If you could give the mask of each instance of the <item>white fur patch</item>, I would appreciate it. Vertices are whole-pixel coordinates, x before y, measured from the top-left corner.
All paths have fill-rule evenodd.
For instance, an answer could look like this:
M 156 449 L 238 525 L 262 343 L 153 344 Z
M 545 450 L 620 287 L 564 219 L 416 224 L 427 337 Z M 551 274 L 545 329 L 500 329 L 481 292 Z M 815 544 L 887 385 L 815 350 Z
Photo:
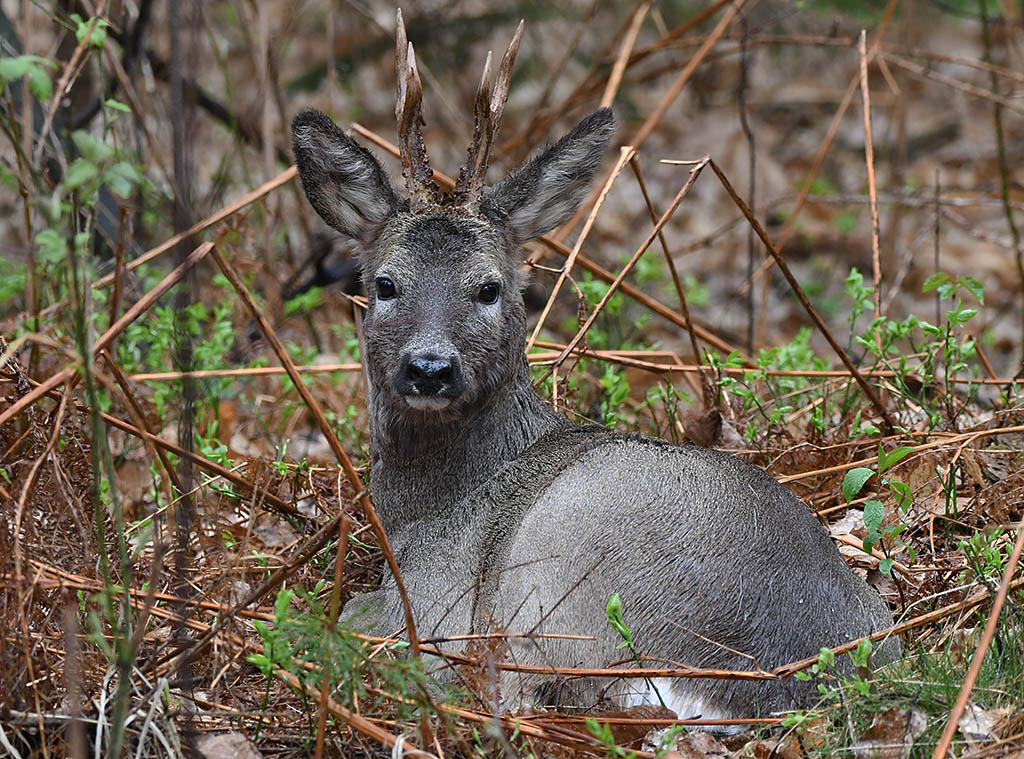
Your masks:
M 413 408 L 421 410 L 432 410 L 439 411 L 448 407 L 451 403 L 450 399 L 436 396 L 429 396 L 407 395 L 403 397 L 407 403 Z
M 685 680 L 678 678 L 654 678 L 650 683 L 644 679 L 636 678 L 631 680 L 631 690 L 625 694 L 625 703 L 627 707 L 646 705 L 660 705 L 658 693 L 664 701 L 666 706 L 677 714 L 679 719 L 694 719 L 717 720 L 735 719 L 736 715 L 726 712 L 706 701 L 700 696 L 690 691 L 686 686 Z M 743 728 L 731 726 L 709 726 L 707 729 L 717 732 L 734 732 Z M 651 687 L 651 682 L 657 690 L 657 695 Z

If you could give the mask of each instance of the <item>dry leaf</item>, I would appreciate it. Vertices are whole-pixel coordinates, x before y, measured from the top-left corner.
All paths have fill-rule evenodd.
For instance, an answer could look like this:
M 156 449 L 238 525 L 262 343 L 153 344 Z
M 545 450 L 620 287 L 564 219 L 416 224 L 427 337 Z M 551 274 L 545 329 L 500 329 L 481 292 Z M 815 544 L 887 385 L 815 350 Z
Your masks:
M 682 734 L 676 738 L 676 747 L 663 755 L 663 759 L 705 759 L 709 757 L 727 757 L 731 755 L 729 749 L 718 740 L 713 734 L 703 731 L 693 731 L 695 732 Z
M 200 756 L 204 759 L 261 759 L 262 756 L 243 734 L 238 732 L 208 734 L 197 740 L 197 748 Z
M 659 705 L 644 704 L 628 708 L 624 711 L 609 711 L 590 715 L 599 722 L 605 719 L 632 719 L 645 721 L 659 719 L 672 721 L 678 718 L 675 712 Z M 638 745 L 653 731 L 650 724 L 612 723 L 609 726 L 616 743 L 620 745 Z
M 987 710 L 969 701 L 958 724 L 958 729 L 968 744 L 973 747 L 996 740 L 995 727 L 997 717 L 994 711 Z
M 927 719 L 923 713 L 913 709 L 905 710 L 892 707 L 875 718 L 870 729 L 865 733 L 854 747 L 855 755 L 859 759 L 907 759 L 913 747 L 913 741 L 923 733 L 927 725 Z
M 749 743 L 739 755 L 744 756 L 752 756 L 756 759 L 805 759 L 805 755 L 795 735 L 788 732 L 783 738 L 770 740 L 759 740 Z

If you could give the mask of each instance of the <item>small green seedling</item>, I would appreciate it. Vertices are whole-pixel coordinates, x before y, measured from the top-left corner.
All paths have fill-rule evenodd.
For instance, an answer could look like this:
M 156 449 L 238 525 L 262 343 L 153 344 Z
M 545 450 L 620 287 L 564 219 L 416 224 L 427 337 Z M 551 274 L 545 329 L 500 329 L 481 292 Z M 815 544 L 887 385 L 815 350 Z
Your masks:
M 870 554 L 876 545 L 880 545 L 885 556 L 879 563 L 879 571 L 886 576 L 891 576 L 894 561 L 889 555 L 892 547 L 910 548 L 896 538 L 905 530 L 906 525 L 899 524 L 886 527 L 882 526 L 885 514 L 885 508 L 883 502 L 877 499 L 868 499 L 863 504 L 864 510 L 863 515 L 867 534 L 863 541 L 863 548 L 866 553 Z M 888 453 L 880 443 L 878 451 L 877 474 L 882 485 L 888 487 L 894 498 L 898 508 L 906 512 L 913 500 L 909 485 L 902 481 L 882 476 L 885 471 L 913 452 L 913 448 L 905 446 L 899 447 Z M 867 467 L 856 467 L 845 474 L 842 484 L 842 493 L 847 503 L 851 503 L 861 491 L 866 483 L 877 472 Z
M 631 630 L 624 622 L 621 600 L 618 593 L 613 593 L 606 607 L 606 615 L 610 625 L 624 640 L 616 646 L 617 650 L 627 646 L 639 666 L 643 666 L 642 660 L 633 642 Z M 666 704 L 657 688 L 649 677 L 644 679 L 657 697 L 661 706 L 667 708 Z

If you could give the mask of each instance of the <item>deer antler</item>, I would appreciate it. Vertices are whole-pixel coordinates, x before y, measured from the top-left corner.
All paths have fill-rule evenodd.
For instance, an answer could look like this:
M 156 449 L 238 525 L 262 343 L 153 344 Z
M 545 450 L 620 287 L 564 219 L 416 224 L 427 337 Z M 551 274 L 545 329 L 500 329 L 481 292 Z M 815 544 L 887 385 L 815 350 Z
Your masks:
M 406 185 L 414 211 L 437 203 L 437 191 L 422 135 L 422 84 L 418 73 L 413 45 L 408 40 L 401 9 L 398 9 L 396 16 L 396 58 L 397 90 L 396 113 L 400 153 Z
M 491 53 L 487 57 L 475 104 L 475 123 L 472 141 L 468 150 L 467 159 L 459 174 L 454 193 L 457 204 L 472 212 L 478 211 L 483 192 L 486 172 L 493 144 L 509 94 L 509 84 L 512 67 L 517 54 L 525 23 L 521 20 L 501 62 L 493 90 L 490 89 Z

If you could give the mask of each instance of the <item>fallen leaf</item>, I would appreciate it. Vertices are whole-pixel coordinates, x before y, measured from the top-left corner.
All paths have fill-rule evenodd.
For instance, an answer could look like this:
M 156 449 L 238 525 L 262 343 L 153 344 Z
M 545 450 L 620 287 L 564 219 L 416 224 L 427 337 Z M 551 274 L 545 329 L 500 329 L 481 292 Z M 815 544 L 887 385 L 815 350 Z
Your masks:
M 854 746 L 855 756 L 859 759 L 907 759 L 912 751 L 914 740 L 923 733 L 927 725 L 927 719 L 922 712 L 912 709 L 905 710 L 892 707 L 876 717 L 869 729 Z
M 788 733 L 780 739 L 761 740 L 751 741 L 738 756 L 752 756 L 756 759 L 805 759 L 805 755 L 795 735 Z
M 262 759 L 262 755 L 256 749 L 244 734 L 237 732 L 209 734 L 198 739 L 197 748 L 200 755 L 205 759 Z
M 712 734 L 705 731 L 695 731 L 677 736 L 675 749 L 662 754 L 663 759 L 705 759 L 709 757 L 727 757 L 731 756 L 730 750 Z M 657 742 L 656 741 L 650 750 L 657 749 Z

